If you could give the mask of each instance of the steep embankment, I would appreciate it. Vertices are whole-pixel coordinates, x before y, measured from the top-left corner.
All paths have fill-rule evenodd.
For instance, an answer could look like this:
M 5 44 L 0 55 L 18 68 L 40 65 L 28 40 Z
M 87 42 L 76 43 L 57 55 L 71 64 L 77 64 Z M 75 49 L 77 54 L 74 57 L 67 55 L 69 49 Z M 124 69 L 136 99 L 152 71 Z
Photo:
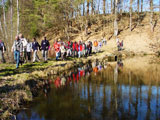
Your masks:
M 159 49 L 160 47 L 160 21 L 159 21 L 155 19 L 155 23 L 154 32 L 151 32 L 150 21 L 150 16 L 151 15 L 147 14 L 145 15 L 144 15 L 142 20 L 138 23 L 137 21 L 133 21 L 132 26 L 132 31 L 130 31 L 129 24 L 129 17 L 125 17 L 121 19 L 118 23 L 119 23 L 119 33 L 118 37 L 120 41 L 123 40 L 124 42 L 124 49 L 125 53 L 131 53 L 143 55 L 150 54 L 154 54 L 158 51 L 160 51 Z M 99 40 L 97 41 L 101 40 L 103 35 L 104 35 L 108 42 L 108 45 L 103 48 L 104 51 L 111 53 L 115 53 L 116 49 L 117 51 L 116 44 L 116 37 L 114 37 L 114 35 L 113 30 L 114 32 L 113 24 L 112 22 L 107 24 L 108 25 L 103 25 L 103 24 L 102 20 L 97 18 L 98 19 L 96 23 L 91 25 L 91 26 L 89 29 L 89 34 L 87 35 L 86 36 L 84 31 L 80 31 L 77 33 L 70 33 L 70 40 L 74 41 L 78 41 L 81 40 L 86 41 L 91 40 L 89 41 Z M 64 35 L 61 35 L 53 36 L 53 32 L 52 31 L 48 32 L 50 31 L 46 32 L 46 36 L 50 39 L 51 44 L 58 38 L 63 38 Z M 78 29 L 77 26 L 72 26 L 72 29 Z M 112 18 L 106 18 L 109 19 L 114 19 Z M 66 40 L 68 39 L 64 39 L 62 40 Z M 135 15 L 133 18 L 134 19 Z

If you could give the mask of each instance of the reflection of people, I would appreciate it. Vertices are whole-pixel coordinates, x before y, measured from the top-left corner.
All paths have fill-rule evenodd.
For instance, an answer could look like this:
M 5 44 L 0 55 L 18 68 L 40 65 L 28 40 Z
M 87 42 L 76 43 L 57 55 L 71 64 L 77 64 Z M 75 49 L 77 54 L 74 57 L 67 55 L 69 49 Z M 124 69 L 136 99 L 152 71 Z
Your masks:
M 64 86 L 66 83 L 65 72 L 61 77 L 61 86 Z
M 100 72 L 103 68 L 100 62 L 99 61 L 98 69 Z
M 123 67 L 123 63 L 122 60 L 120 60 L 117 62 L 118 66 L 122 68 Z
M 43 91 L 45 96 L 47 97 L 47 96 L 50 91 L 50 85 L 48 80 L 45 80 L 43 84 Z
M 58 87 L 59 89 L 61 82 L 60 77 L 57 77 L 55 81 L 54 82 L 54 83 L 57 89 Z

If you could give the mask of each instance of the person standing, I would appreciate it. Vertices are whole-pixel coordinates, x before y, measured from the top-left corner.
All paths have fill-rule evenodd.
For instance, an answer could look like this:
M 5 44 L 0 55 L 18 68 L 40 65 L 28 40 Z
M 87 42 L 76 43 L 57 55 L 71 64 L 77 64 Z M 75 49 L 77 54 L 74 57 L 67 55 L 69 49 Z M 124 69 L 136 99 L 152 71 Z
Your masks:
M 96 54 L 98 51 L 98 43 L 96 39 L 94 42 L 94 48 Z
M 45 62 L 47 62 L 48 57 L 48 53 L 49 47 L 50 46 L 49 42 L 46 38 L 45 36 L 43 41 L 42 39 L 41 45 L 42 55 Z
M 31 60 L 31 56 L 32 48 L 32 41 L 31 43 L 28 39 L 27 44 L 27 49 L 26 47 L 27 55 L 27 59 L 30 63 Z
M 57 62 L 60 56 L 60 45 L 57 40 L 54 44 L 54 47 L 56 55 L 56 60 Z
M 98 43 L 98 52 L 100 52 L 102 47 L 102 42 L 100 40 Z
M 16 62 L 16 69 L 19 68 L 20 58 L 21 53 L 22 55 L 23 50 L 23 46 L 22 42 L 19 38 L 19 36 L 15 36 L 17 37 L 14 39 L 16 39 L 13 44 L 12 48 L 12 52 L 14 52 L 14 58 Z
M 5 46 L 3 42 L 2 41 L 1 39 L 0 41 L 0 59 L 2 63 L 5 63 L 4 53 L 5 51 Z
M 61 59 L 64 60 L 65 60 L 66 50 L 63 42 L 62 42 L 60 47 L 61 53 Z
M 23 57 L 25 63 L 27 59 L 27 42 L 26 38 L 24 38 L 23 34 L 19 34 L 19 38 L 21 41 L 23 45 Z
M 92 53 L 92 47 L 93 45 L 91 41 L 89 41 L 89 57 Z
M 33 54 L 33 62 L 38 61 L 39 62 L 40 61 L 37 53 L 39 48 L 40 51 L 40 46 L 38 42 L 37 43 L 36 38 L 33 38 L 32 46 Z
M 83 46 L 81 42 L 79 42 L 79 46 L 78 57 L 81 58 L 83 50 Z

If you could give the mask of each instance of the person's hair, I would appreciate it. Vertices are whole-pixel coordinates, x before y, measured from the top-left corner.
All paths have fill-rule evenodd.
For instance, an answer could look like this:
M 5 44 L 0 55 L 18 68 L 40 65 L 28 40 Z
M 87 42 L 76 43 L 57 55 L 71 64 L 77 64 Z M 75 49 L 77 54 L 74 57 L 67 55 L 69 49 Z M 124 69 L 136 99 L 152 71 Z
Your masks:
M 36 38 L 33 38 L 34 41 L 36 41 Z

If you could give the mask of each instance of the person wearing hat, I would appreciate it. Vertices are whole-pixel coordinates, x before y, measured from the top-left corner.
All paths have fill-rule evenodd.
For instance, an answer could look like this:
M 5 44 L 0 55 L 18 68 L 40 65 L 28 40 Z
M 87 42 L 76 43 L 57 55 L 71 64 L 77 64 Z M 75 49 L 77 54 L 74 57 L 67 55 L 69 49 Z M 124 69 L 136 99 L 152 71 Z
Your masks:
M 0 42 L 0 59 L 3 64 L 5 61 L 4 54 L 5 50 L 5 46 L 3 42 L 2 41 L 1 39 Z

